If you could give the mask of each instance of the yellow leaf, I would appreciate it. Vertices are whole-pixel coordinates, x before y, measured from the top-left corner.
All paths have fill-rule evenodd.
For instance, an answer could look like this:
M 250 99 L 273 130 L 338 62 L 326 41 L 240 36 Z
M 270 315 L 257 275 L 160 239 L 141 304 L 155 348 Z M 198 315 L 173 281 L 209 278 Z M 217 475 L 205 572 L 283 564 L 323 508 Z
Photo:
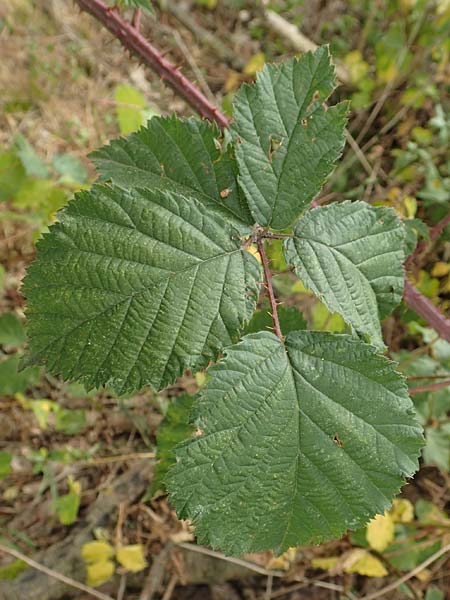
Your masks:
M 414 517 L 414 508 L 412 504 L 409 500 L 405 499 L 395 499 L 391 508 L 389 514 L 393 522 L 408 523 L 412 522 Z
M 351 82 L 356 84 L 362 80 L 367 74 L 370 68 L 368 63 L 363 60 L 361 52 L 358 49 L 347 54 L 344 60 L 345 64 L 348 68 L 349 73 Z
M 67 480 L 70 492 L 75 493 L 73 494 L 80 495 L 81 493 L 81 484 L 78 480 L 74 480 L 70 475 Z
M 381 561 L 369 552 L 362 549 L 355 549 L 348 555 L 345 562 L 344 571 L 347 573 L 358 573 L 358 574 L 370 577 L 383 577 L 389 574 Z
M 100 586 L 107 581 L 113 576 L 115 568 L 114 563 L 110 560 L 105 560 L 91 564 L 86 567 L 87 574 L 86 581 L 87 585 L 94 587 Z
M 246 248 L 248 252 L 254 256 L 254 258 L 260 262 L 261 262 L 261 258 L 259 252 L 257 248 L 257 246 L 252 244 Z
M 31 409 L 35 416 L 41 429 L 46 429 L 48 424 L 49 416 L 51 412 L 56 412 L 58 407 L 56 403 L 52 401 L 45 399 L 41 399 L 37 400 L 28 400 L 26 407 L 29 409 Z
M 406 216 L 409 218 L 413 218 L 415 215 L 417 211 L 417 200 L 413 197 L 408 195 L 403 198 L 403 203 L 405 207 L 406 212 Z
M 230 70 L 227 77 L 224 88 L 226 93 L 234 92 L 239 86 L 241 83 L 242 79 L 240 73 L 236 72 L 237 71 Z
M 133 572 L 137 572 L 143 570 L 147 566 L 147 562 L 144 556 L 143 546 L 140 543 L 135 545 L 130 545 L 121 547 L 117 549 L 116 554 L 116 558 L 118 562 L 128 570 Z
M 379 70 L 378 74 L 378 78 L 380 82 L 384 83 L 388 83 L 396 78 L 398 74 L 398 70 L 395 61 L 390 63 L 382 69 Z
M 339 561 L 339 557 L 335 556 L 330 557 L 318 558 L 311 560 L 311 567 L 314 569 L 320 569 L 328 571 L 334 568 Z
M 416 574 L 417 580 L 418 578 L 421 582 L 425 582 L 429 581 L 430 578 L 432 573 L 431 572 L 429 569 L 424 569 L 422 570 Z
M 438 261 L 432 268 L 431 275 L 434 277 L 438 277 L 438 278 L 446 276 L 450 271 L 450 263 L 446 263 Z
M 112 546 L 108 543 L 104 541 L 93 541 L 87 543 L 82 546 L 81 551 L 81 555 L 83 559 L 86 563 L 92 563 L 105 562 L 114 555 L 114 550 Z
M 368 523 L 366 533 L 366 538 L 370 546 L 375 550 L 381 552 L 391 543 L 394 538 L 394 522 L 388 512 L 383 515 L 378 515 Z
M 258 52 L 252 56 L 243 69 L 243 73 L 246 75 L 254 75 L 264 67 L 265 63 L 265 54 L 262 52 Z
M 291 563 L 295 560 L 297 553 L 297 549 L 294 547 L 289 549 L 281 555 L 277 557 L 273 557 L 266 566 L 267 569 L 274 570 L 289 570 Z
M 436 4 L 436 10 L 439 15 L 443 14 L 447 11 L 450 10 L 450 0 L 438 0 Z

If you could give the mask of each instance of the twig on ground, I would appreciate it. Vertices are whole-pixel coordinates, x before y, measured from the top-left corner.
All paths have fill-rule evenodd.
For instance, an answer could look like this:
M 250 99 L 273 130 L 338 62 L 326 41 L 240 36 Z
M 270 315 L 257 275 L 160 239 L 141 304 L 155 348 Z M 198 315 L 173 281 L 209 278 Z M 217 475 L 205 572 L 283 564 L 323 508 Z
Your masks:
M 115 543 L 116 547 L 122 546 L 122 532 L 123 524 L 125 519 L 126 507 L 126 502 L 120 502 L 118 508 L 118 514 L 116 527 L 115 532 Z
M 381 110 L 386 100 L 397 84 L 397 77 L 394 77 L 388 81 L 381 95 L 367 119 L 356 140 L 359 144 L 374 122 Z M 420 16 L 415 23 L 407 42 L 401 50 L 395 64 L 396 69 L 399 70 L 406 58 L 408 52 L 420 31 L 426 15 L 428 14 L 426 5 Z
M 168 585 L 161 600 L 170 600 L 172 596 L 173 592 L 178 581 L 178 577 L 177 574 L 173 574 L 170 580 L 169 581 Z
M 191 551 L 206 555 L 235 564 L 248 569 L 262 575 L 267 576 L 271 575 L 277 577 L 281 577 L 285 575 L 285 572 L 268 570 L 261 566 L 246 560 L 227 556 L 219 552 L 211 550 L 205 547 L 189 543 L 183 542 L 176 545 L 179 547 Z
M 22 561 L 31 567 L 45 574 L 54 579 L 56 579 L 64 583 L 73 588 L 77 589 L 101 600 L 114 600 L 113 598 L 77 581 L 47 567 L 37 562 L 20 552 L 4 545 L 0 543 L 0 551 Z
M 174 37 L 176 42 L 176 43 L 185 57 L 196 77 L 198 82 L 202 89 L 205 94 L 212 103 L 216 102 L 215 97 L 210 88 L 202 72 L 195 61 L 195 60 L 187 45 L 180 34 L 177 30 L 171 28 L 167 28 Z
M 116 600 L 124 600 L 127 583 L 127 574 L 123 573 L 120 578 L 119 586 Z
M 392 583 L 374 592 L 359 599 L 362 600 L 374 600 L 377 598 L 384 597 L 388 593 L 398 588 L 399 586 L 417 575 L 442 556 L 450 551 L 450 544 L 447 544 L 424 561 L 412 570 Z
M 72 464 L 75 466 L 90 466 L 123 462 L 138 460 L 151 459 L 155 459 L 155 453 L 151 452 L 144 452 L 140 453 L 136 453 L 113 456 L 100 457 L 77 461 Z
M 172 547 L 170 541 L 154 559 L 150 568 L 140 595 L 138 600 L 152 600 L 160 587 L 162 585 L 166 569 Z
M 317 49 L 317 45 L 311 40 L 301 33 L 295 25 L 290 23 L 280 15 L 269 9 L 265 9 L 264 13 L 267 23 L 272 30 L 289 41 L 292 46 L 298 51 L 303 52 L 313 51 Z M 346 84 L 350 84 L 350 79 L 348 71 L 342 64 L 336 61 L 336 72 L 339 80 Z
M 264 596 L 264 600 L 271 600 L 272 595 L 273 583 L 273 576 L 271 573 L 267 578 L 266 588 Z
M 159 0 L 158 3 L 162 11 L 167 11 L 178 20 L 180 24 L 191 32 L 194 36 L 199 44 L 211 48 L 218 58 L 222 61 L 231 64 L 235 69 L 240 70 L 244 67 L 245 63 L 241 56 L 222 42 L 219 36 L 211 32 L 199 25 L 195 19 L 190 15 L 190 8 L 183 3 L 178 1 Z
M 345 133 L 346 140 L 354 152 L 361 165 L 362 165 L 369 177 L 374 177 L 374 167 L 372 167 L 359 145 L 353 137 L 349 130 L 345 129 L 344 133 Z M 379 168 L 378 170 L 383 179 L 386 181 L 388 180 L 388 176 L 383 169 Z

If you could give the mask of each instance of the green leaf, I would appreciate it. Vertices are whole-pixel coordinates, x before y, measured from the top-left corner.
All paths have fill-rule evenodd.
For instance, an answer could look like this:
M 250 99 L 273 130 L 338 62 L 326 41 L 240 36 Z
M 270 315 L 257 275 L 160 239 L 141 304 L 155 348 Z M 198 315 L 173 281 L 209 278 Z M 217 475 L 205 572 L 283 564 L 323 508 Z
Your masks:
M 71 525 L 76 521 L 79 509 L 80 503 L 81 487 L 80 483 L 69 478 L 68 482 L 69 488 L 69 492 L 66 494 L 55 498 L 53 502 L 53 507 L 61 524 L 66 525 Z
M 81 161 L 72 155 L 63 153 L 65 154 L 55 154 L 52 163 L 54 169 L 61 175 L 66 182 L 73 184 L 73 183 L 78 184 L 85 183 L 88 177 L 86 169 Z
M 26 179 L 26 172 L 19 157 L 14 152 L 5 152 L 0 155 L 0 201 L 11 200 L 15 195 L 17 191 Z
M 169 469 L 175 462 L 175 456 L 174 449 L 176 445 L 185 440 L 192 434 L 193 428 L 189 421 L 190 414 L 194 398 L 186 393 L 171 401 L 166 414 L 157 431 L 157 457 L 158 461 L 155 468 L 154 477 L 149 492 L 150 498 L 157 492 L 165 489 L 164 479 Z
M 0 480 L 4 478 L 12 472 L 11 462 L 12 460 L 12 455 L 9 453 L 5 451 L 0 451 Z
M 179 194 L 149 190 L 129 192 L 104 186 L 96 186 L 89 192 L 80 192 L 59 215 L 59 220 L 37 244 L 38 260 L 29 268 L 23 289 L 28 301 L 28 331 L 30 346 L 25 364 L 44 364 L 49 371 L 63 376 L 66 380 L 79 380 L 89 388 L 108 384 L 120 393 L 131 392 L 148 383 L 158 390 L 170 384 L 188 368 L 197 370 L 205 367 L 223 347 L 232 343 L 253 312 L 261 274 L 259 264 L 241 245 L 238 232 L 214 215 L 202 204 Z
M 232 128 L 237 145 L 236 153 L 240 174 L 239 181 L 245 193 L 253 216 L 258 224 L 279 229 L 286 228 L 315 197 L 332 171 L 344 145 L 344 133 L 348 103 L 342 103 L 327 109 L 323 104 L 335 87 L 335 69 L 331 63 L 328 47 L 320 47 L 313 53 L 306 53 L 299 59 L 295 58 L 278 65 L 267 65 L 258 74 L 255 85 L 242 85 L 234 100 L 234 119 Z
M 25 338 L 25 334 L 23 326 L 18 317 L 13 313 L 6 313 L 0 316 L 0 344 L 10 346 L 18 346 L 24 342 Z
M 0 395 L 13 395 L 17 393 L 23 393 L 28 387 L 37 383 L 39 378 L 39 368 L 27 368 L 19 372 L 18 370 L 20 358 L 18 354 L 14 354 L 7 357 L 0 361 Z
M 18 559 L 6 565 L 0 567 L 0 581 L 5 580 L 13 580 L 17 578 L 19 574 L 27 568 L 27 564 L 21 560 Z
M 418 528 L 405 525 L 401 526 L 397 525 L 396 530 L 396 539 L 386 550 L 383 554 L 386 559 L 391 565 L 400 571 L 409 571 L 428 558 L 437 551 L 439 550 L 442 544 L 440 540 L 433 542 L 432 538 L 421 539 L 419 544 L 414 538 Z
M 146 568 L 148 564 L 145 558 L 144 547 L 140 544 L 135 544 L 119 547 L 116 552 L 116 558 L 119 563 L 129 571 L 134 572 L 138 572 Z
M 281 306 L 278 309 L 278 314 L 282 333 L 285 335 L 292 331 L 307 328 L 307 323 L 302 314 L 295 308 L 288 308 Z M 260 331 L 266 331 L 269 329 L 273 329 L 273 320 L 270 313 L 266 310 L 260 310 L 255 312 L 251 320 L 245 328 L 245 334 L 254 333 Z
M 153 14 L 154 12 L 151 2 L 151 0 L 116 0 L 115 4 L 122 5 L 125 7 L 136 8 L 142 8 Z
M 117 117 L 121 134 L 125 135 L 133 132 L 139 129 L 144 123 L 143 109 L 146 107 L 146 101 L 144 95 L 132 85 L 121 84 L 116 87 L 114 94 L 114 99 L 116 103 L 116 109 Z
M 67 435 L 73 435 L 77 434 L 87 427 L 85 410 L 81 409 L 76 409 L 68 410 L 60 407 L 56 412 L 55 425 L 55 430 L 66 434 Z
M 17 156 L 19 157 L 27 174 L 41 179 L 46 179 L 49 175 L 49 171 L 45 163 L 36 153 L 24 136 L 18 135 L 15 141 L 15 148 Z
M 374 208 L 364 202 L 343 202 L 313 209 L 298 220 L 294 230 L 294 237 L 285 241 L 285 254 L 287 262 L 293 265 L 298 276 L 309 289 L 318 296 L 331 312 L 337 312 L 360 334 L 368 334 L 372 342 L 379 347 L 383 346 L 379 319 L 389 314 L 401 300 L 403 291 L 404 227 L 392 209 L 381 207 Z
M 427 226 L 421 219 L 415 218 L 410 219 L 405 219 L 403 222 L 405 226 L 405 255 L 407 256 L 415 250 L 419 236 L 428 241 L 429 239 L 429 231 Z
M 165 480 L 179 517 L 193 520 L 198 540 L 235 555 L 274 548 L 278 552 L 300 544 L 318 543 L 343 534 L 347 528 L 357 529 L 376 514 L 384 513 L 405 479 L 415 472 L 423 439 L 403 377 L 394 370 L 393 363 L 375 353 L 375 348 L 349 336 L 318 332 L 292 332 L 287 336 L 285 346 L 272 332 L 246 335 L 240 343 L 227 349 L 225 358 L 209 370 L 209 385 L 194 409 L 197 428 L 196 436 L 176 449 L 177 463 Z
M 426 600 L 444 600 L 445 598 L 445 592 L 441 590 L 436 586 L 433 585 L 428 587 L 426 592 L 425 599 Z
M 450 471 L 450 423 L 445 423 L 437 427 L 426 427 L 425 431 L 426 439 L 426 445 L 423 451 L 423 457 L 425 464 L 432 464 L 437 466 L 444 471 Z
M 237 166 L 230 150 L 222 148 L 221 135 L 216 126 L 197 119 L 182 120 L 175 117 L 154 117 L 142 129 L 126 138 L 116 139 L 108 145 L 93 152 L 90 156 L 99 171 L 102 180 L 109 180 L 125 189 L 140 187 L 154 189 L 173 190 L 193 197 L 211 209 L 233 220 L 234 224 L 253 224 L 244 196 L 237 185 Z

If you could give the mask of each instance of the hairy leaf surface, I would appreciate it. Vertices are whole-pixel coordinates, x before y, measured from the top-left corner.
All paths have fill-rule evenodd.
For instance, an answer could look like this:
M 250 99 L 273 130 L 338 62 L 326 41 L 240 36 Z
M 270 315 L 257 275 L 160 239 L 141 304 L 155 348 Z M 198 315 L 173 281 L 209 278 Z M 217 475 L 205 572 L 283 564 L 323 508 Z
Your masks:
M 280 552 L 291 546 L 313 542 L 317 543 L 363 525 L 376 513 L 383 513 L 406 478 L 415 473 L 422 436 L 404 381 L 387 359 L 376 355 L 373 347 L 349 336 L 318 332 L 292 332 L 287 336 L 285 345 L 272 333 L 260 332 L 245 336 L 242 341 L 226 350 L 226 357 L 210 370 L 208 387 L 196 407 L 198 435 L 178 448 L 176 465 L 170 472 L 166 482 L 179 517 L 193 519 L 199 541 L 233 554 L 273 548 Z
M 235 98 L 233 129 L 237 144 L 236 153 L 240 173 L 239 182 L 244 190 L 254 219 L 261 225 L 281 229 L 289 226 L 320 190 L 327 176 L 331 173 L 344 145 L 344 129 L 346 121 L 347 103 L 342 103 L 328 109 L 323 104 L 335 87 L 335 69 L 331 63 L 328 48 L 324 46 L 313 53 L 307 53 L 299 59 L 295 58 L 278 65 L 266 65 L 258 75 L 255 85 L 242 85 Z
M 359 333 L 368 334 L 372 342 L 379 347 L 383 346 L 381 334 L 380 319 L 390 313 L 401 300 L 403 292 L 404 273 L 403 269 L 404 255 L 404 227 L 392 209 L 371 206 L 364 202 L 343 202 L 313 209 L 299 219 L 294 229 L 294 236 L 285 242 L 285 256 L 288 263 L 292 264 L 303 283 L 321 299 L 330 311 L 339 313 Z
M 104 186 L 95 186 L 92 191 L 80 193 L 59 216 L 60 220 L 38 244 L 38 259 L 29 269 L 25 284 L 28 309 L 30 347 L 27 362 L 43 364 L 52 372 L 61 374 L 68 380 L 77 379 L 92 387 L 108 384 L 121 393 L 133 391 L 148 383 L 158 390 L 171 383 L 187 368 L 197 369 L 206 366 L 222 347 L 231 343 L 254 310 L 260 271 L 257 261 L 247 252 L 241 249 L 237 231 L 209 212 L 205 205 L 176 193 L 144 190 L 129 192 Z
M 216 126 L 193 118 L 184 120 L 173 117 L 154 117 L 139 131 L 127 137 L 114 140 L 107 145 L 91 153 L 90 157 L 98 169 L 102 180 L 109 180 L 125 189 L 140 187 L 154 189 L 173 190 L 193 197 L 207 206 L 230 219 L 236 224 L 242 223 L 249 224 L 253 223 L 245 198 L 237 183 L 237 165 L 229 150 L 223 150 L 219 141 L 220 133 Z

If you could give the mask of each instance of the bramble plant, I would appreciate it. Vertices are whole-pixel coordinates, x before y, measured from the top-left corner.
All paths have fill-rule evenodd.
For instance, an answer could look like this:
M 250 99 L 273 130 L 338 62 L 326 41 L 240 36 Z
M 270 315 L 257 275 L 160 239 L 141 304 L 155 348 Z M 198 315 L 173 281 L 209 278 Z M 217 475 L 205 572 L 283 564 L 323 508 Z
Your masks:
M 279 552 L 295 545 L 326 540 L 363 526 L 371 517 L 386 510 L 403 483 L 416 471 L 423 439 L 403 377 L 395 369 L 395 364 L 380 354 L 384 350 L 380 322 L 402 300 L 405 229 L 393 210 L 356 201 L 311 208 L 311 204 L 343 150 L 347 104 L 324 105 L 335 87 L 335 75 L 327 47 L 316 51 L 263 69 L 254 84 L 242 86 L 234 101 L 234 120 L 225 134 L 204 120 L 153 117 L 142 130 L 92 153 L 102 182 L 77 194 L 37 246 L 37 260 L 29 269 L 23 288 L 27 301 L 29 347 L 26 364 L 45 365 L 49 371 L 92 387 L 107 384 L 123 395 L 147 385 L 158 391 L 171 384 L 185 371 L 209 368 L 207 383 L 193 407 L 194 435 L 176 449 L 177 461 L 165 480 L 179 517 L 193 520 L 198 540 L 233 554 L 272 548 Z M 264 241 L 283 237 L 285 258 L 308 288 L 348 323 L 349 335 L 298 329 L 283 336 Z M 255 309 L 261 285 L 268 290 L 275 332 L 259 331 L 240 337 Z

